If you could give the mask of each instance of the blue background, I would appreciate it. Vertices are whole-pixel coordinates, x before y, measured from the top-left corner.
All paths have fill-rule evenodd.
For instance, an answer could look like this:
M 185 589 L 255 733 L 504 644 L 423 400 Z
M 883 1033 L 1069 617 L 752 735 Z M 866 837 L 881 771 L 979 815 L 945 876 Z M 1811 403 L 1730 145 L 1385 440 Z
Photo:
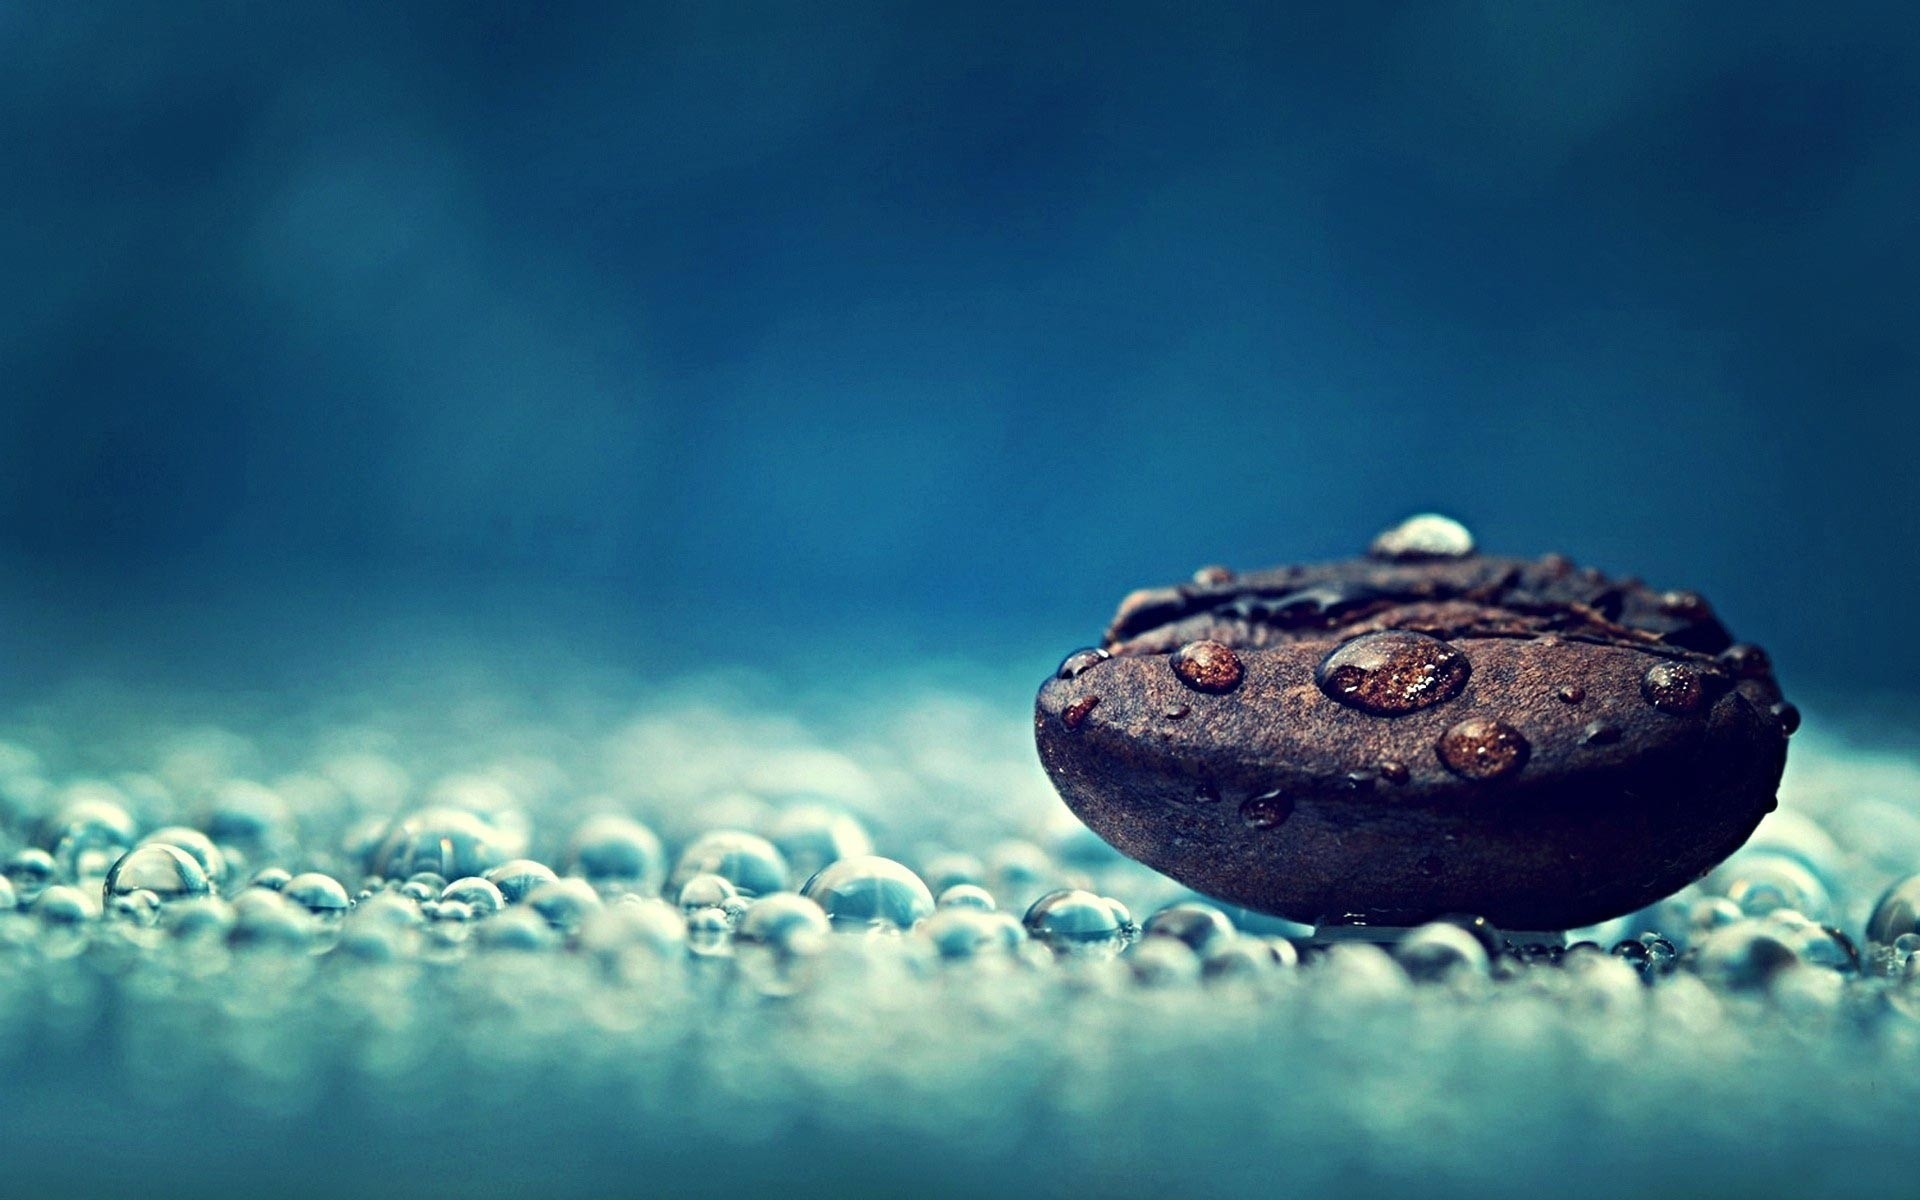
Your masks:
M 1920 668 L 1910 617 L 1920 482 L 1913 468 L 1920 163 L 1920 23 L 1909 6 L 1621 5 L 699 5 L 5 5 L 0 21 L 0 560 L 15 640 L 99 655 L 117 637 L 223 646 L 235 610 L 310 631 L 391 601 L 454 617 L 508 603 L 527 629 L 695 630 L 716 655 L 772 629 L 796 650 L 871 624 L 885 643 L 1047 657 L 1096 634 L 1121 592 L 1217 561 L 1243 566 L 1348 553 L 1404 512 L 1434 507 L 1468 520 L 1490 549 L 1574 557 L 1710 594 L 1738 631 L 1773 646 L 1789 684 L 1898 689 Z

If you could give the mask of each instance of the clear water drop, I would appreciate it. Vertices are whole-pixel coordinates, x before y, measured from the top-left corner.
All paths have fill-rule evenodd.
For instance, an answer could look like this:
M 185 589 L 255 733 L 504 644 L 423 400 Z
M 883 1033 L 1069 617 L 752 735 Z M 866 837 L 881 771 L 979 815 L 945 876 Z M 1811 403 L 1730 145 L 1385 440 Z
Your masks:
M 818 904 L 836 928 L 863 928 L 878 923 L 906 929 L 934 913 L 934 898 L 921 878 L 899 862 L 879 856 L 865 855 L 839 860 L 821 869 L 804 886 L 801 893 Z

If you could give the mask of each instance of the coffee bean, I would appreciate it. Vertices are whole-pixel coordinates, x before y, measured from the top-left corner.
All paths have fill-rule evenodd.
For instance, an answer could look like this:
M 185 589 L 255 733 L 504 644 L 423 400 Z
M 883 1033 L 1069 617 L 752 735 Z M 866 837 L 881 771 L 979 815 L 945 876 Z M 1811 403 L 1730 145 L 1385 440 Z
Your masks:
M 1088 825 L 1123 851 L 1200 892 L 1305 923 L 1344 913 L 1404 925 L 1469 911 L 1507 928 L 1563 929 L 1634 911 L 1692 881 L 1736 849 L 1771 808 L 1797 713 L 1781 696 L 1765 653 L 1733 638 L 1698 593 L 1653 589 L 1551 556 L 1531 561 L 1478 554 L 1465 530 L 1434 517 L 1387 534 L 1362 559 L 1237 573 L 1202 571 L 1189 583 L 1131 593 L 1104 637 L 1101 658 L 1079 654 L 1039 691 L 1036 727 L 1042 761 L 1059 792 Z

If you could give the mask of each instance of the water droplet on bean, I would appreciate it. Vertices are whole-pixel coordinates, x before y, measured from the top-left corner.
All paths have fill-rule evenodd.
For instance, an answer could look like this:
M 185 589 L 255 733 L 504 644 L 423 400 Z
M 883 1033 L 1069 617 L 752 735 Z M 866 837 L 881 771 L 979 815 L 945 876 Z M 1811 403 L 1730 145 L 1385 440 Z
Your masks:
M 1420 633 L 1393 630 L 1366 634 L 1339 645 L 1319 664 L 1315 681 L 1326 695 L 1340 703 L 1375 715 L 1395 716 L 1416 711 L 1455 697 L 1465 685 L 1472 669 L 1466 655 L 1442 640 Z
M 1442 735 L 1436 747 L 1437 756 L 1447 769 L 1464 778 L 1479 781 L 1490 781 L 1511 776 L 1523 767 L 1530 753 L 1530 745 L 1519 731 L 1504 722 L 1481 718 L 1471 718 L 1455 725 Z
M 1175 652 L 1170 659 L 1172 670 L 1182 683 L 1197 691 L 1214 694 L 1228 693 L 1238 687 L 1244 677 L 1244 668 L 1233 650 L 1219 642 L 1203 640 L 1188 643 Z

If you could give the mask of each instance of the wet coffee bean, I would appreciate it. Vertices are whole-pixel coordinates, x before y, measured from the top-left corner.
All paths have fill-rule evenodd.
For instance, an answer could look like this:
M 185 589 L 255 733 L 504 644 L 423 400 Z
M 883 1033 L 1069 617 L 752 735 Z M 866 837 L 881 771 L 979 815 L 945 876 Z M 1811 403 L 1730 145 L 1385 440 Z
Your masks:
M 1076 655 L 1039 693 L 1035 726 L 1043 764 L 1068 805 L 1114 846 L 1203 893 L 1302 922 L 1351 913 L 1378 924 L 1415 925 L 1449 913 L 1474 912 L 1505 928 L 1560 930 L 1637 910 L 1697 878 L 1738 847 L 1772 806 L 1796 712 L 1781 696 L 1764 651 L 1735 641 L 1698 593 L 1654 590 L 1549 556 L 1534 561 L 1477 554 L 1466 530 L 1437 517 L 1385 533 L 1362 559 L 1239 573 L 1202 571 L 1189 583 L 1130 594 L 1095 655 Z

